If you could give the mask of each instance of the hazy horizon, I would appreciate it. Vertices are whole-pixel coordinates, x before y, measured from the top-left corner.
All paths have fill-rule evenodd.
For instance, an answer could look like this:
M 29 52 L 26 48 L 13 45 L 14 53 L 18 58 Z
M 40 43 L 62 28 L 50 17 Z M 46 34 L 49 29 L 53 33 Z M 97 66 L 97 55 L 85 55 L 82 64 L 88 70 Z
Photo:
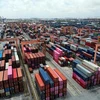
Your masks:
M 57 0 L 49 0 L 51 1 L 47 0 L 0 0 L 0 16 L 6 18 L 14 19 L 23 18 L 48 18 L 46 19 L 55 18 L 100 18 L 100 0 L 59 0 L 61 1 Z

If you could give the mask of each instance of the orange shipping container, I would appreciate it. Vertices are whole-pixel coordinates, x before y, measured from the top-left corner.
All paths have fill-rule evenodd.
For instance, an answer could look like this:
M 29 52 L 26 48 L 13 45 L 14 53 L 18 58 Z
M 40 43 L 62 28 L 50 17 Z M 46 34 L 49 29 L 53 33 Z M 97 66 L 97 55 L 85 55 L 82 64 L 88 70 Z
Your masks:
M 21 68 L 17 68 L 18 80 L 18 81 L 22 81 L 23 75 L 22 77 L 22 72 Z
M 58 69 L 54 69 L 54 70 L 61 78 L 64 82 L 66 85 L 67 83 L 67 79 Z
M 54 82 L 58 82 L 58 78 L 56 74 L 55 74 L 53 69 L 49 67 L 46 69 L 49 74 L 52 78 Z
M 3 89 L 3 71 L 0 71 L 0 89 Z
M 45 86 L 43 81 L 39 74 L 35 74 L 35 78 L 40 88 L 40 90 L 45 90 Z

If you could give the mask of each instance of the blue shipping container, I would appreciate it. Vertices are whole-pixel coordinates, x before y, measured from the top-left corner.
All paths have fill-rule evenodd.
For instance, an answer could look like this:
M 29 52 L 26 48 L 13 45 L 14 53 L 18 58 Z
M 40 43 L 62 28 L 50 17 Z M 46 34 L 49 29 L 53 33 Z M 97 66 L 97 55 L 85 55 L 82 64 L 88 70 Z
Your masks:
M 0 59 L 2 59 L 3 52 L 4 51 L 0 50 Z
M 76 68 L 77 63 L 78 64 L 81 64 L 81 61 L 77 59 L 75 59 L 72 63 L 72 68 Z
M 45 100 L 45 91 L 40 91 L 39 87 L 37 83 L 38 82 L 34 82 L 36 83 L 36 88 L 38 92 L 38 93 L 40 96 L 41 100 Z
M 74 68 L 73 71 L 75 73 L 79 76 L 85 81 L 89 81 L 89 77 L 88 77 L 79 70 L 76 68 Z
M 53 81 L 47 72 L 45 70 L 45 72 L 48 77 L 50 81 L 50 87 L 54 87 L 54 82 Z
M 9 92 L 11 90 L 9 88 L 5 88 L 5 92 Z
M 39 67 L 39 72 L 41 77 L 43 80 L 45 84 L 49 84 L 50 82 L 49 78 L 45 72 L 44 69 L 40 68 Z

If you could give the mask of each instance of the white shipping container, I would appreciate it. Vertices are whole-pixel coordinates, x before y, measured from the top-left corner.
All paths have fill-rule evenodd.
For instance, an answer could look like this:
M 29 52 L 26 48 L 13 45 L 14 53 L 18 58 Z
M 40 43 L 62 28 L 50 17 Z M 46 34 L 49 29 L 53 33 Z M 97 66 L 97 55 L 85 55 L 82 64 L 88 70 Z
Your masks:
M 62 63 L 59 59 L 58 61 L 61 66 Z
M 14 51 L 17 52 L 17 50 L 18 49 L 14 48 Z
M 82 60 L 84 61 L 82 63 L 87 66 L 91 69 L 95 71 L 97 71 L 99 68 L 100 67 L 95 64 L 86 60 Z
M 51 42 L 50 42 L 49 43 L 51 46 L 55 44 Z
M 60 58 L 65 61 L 66 59 L 63 57 Z
M 78 47 L 77 49 L 77 46 L 76 46 L 72 44 L 71 43 L 70 48 L 71 50 L 76 51 L 77 51 Z
M 4 89 L 1 89 L 0 92 L 0 94 L 4 93 Z
M 91 43 L 93 41 L 89 40 L 86 40 L 86 42 Z
M 6 63 L 6 68 L 4 69 L 8 69 L 9 65 L 9 63 Z
M 17 52 L 15 52 L 15 55 L 16 63 L 19 63 L 19 58 Z
M 50 66 L 48 65 L 44 66 L 48 68 Z
M 85 41 L 80 41 L 81 46 L 82 45 L 85 45 Z
M 88 70 L 79 64 L 77 64 L 76 68 L 77 68 L 81 71 L 86 75 L 89 77 L 93 74 Z
M 68 45 L 70 43 L 66 42 L 62 42 L 63 45 Z
M 6 96 L 9 96 L 10 94 L 10 92 L 6 92 Z
M 78 42 L 78 39 L 76 38 L 73 39 L 75 40 L 73 41 Z
M 14 48 L 15 47 L 11 46 L 11 50 L 14 50 Z

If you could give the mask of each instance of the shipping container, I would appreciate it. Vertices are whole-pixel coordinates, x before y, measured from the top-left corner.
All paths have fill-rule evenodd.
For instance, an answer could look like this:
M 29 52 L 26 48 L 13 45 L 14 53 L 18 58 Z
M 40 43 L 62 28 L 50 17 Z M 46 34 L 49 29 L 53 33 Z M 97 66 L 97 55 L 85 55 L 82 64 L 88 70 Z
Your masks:
M 43 81 L 42 80 L 42 79 L 39 74 L 35 74 L 35 78 L 37 83 L 38 83 L 40 90 L 43 91 L 45 90 L 45 86 Z
M 89 81 L 89 77 L 86 76 L 86 75 L 76 68 L 74 68 L 73 71 L 75 73 L 79 76 L 85 81 Z
M 13 80 L 14 84 L 18 84 L 18 80 L 17 69 L 15 68 L 14 67 L 12 71 L 13 73 Z
M 5 60 L 1 60 L 0 69 L 1 71 L 5 69 Z
M 78 64 L 76 66 L 77 70 L 78 69 L 82 72 L 89 77 L 92 76 L 92 73 L 85 68 L 83 68 L 85 67 Z
M 52 68 L 48 67 L 46 69 L 49 74 L 53 80 L 54 82 L 58 82 L 58 78 L 56 74 L 54 72 Z
M 18 82 L 20 82 L 21 80 L 21 83 L 23 79 L 22 70 L 21 68 L 17 68 Z
M 42 68 L 39 68 L 39 73 L 42 78 L 43 82 L 44 80 L 45 85 L 50 83 L 49 78 L 45 72 Z
M 67 85 L 67 79 L 58 69 L 54 69 L 54 70 L 62 79 L 65 85 L 66 83 Z
M 1 91 L 4 87 L 3 86 L 3 71 L 0 71 L 0 89 Z M 0 91 L 0 93 L 1 93 L 1 92 Z
M 9 88 L 8 79 L 8 70 L 5 70 L 4 73 L 3 81 L 4 83 L 4 88 Z
M 13 78 L 12 67 L 13 66 L 9 66 L 8 69 L 8 78 L 11 79 Z
M 86 60 L 82 60 L 84 61 L 82 63 L 87 66 L 91 69 L 94 69 L 92 70 L 97 71 L 99 67 L 100 66 L 98 66 L 95 64 Z

